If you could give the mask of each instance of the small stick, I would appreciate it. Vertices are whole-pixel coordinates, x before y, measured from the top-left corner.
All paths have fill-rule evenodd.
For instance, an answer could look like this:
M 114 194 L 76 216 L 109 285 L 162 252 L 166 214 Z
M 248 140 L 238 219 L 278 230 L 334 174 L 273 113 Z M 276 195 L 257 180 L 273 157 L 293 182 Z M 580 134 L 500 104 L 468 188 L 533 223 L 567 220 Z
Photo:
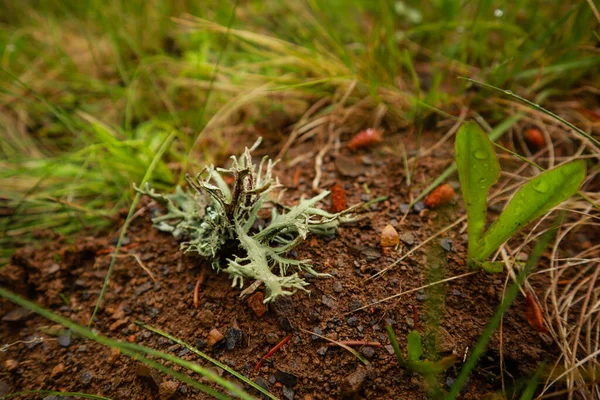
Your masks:
M 266 355 L 261 358 L 257 364 L 254 369 L 254 372 L 258 371 L 261 365 L 262 361 L 267 359 L 272 355 L 280 348 L 284 345 L 292 338 L 293 334 L 291 333 L 290 333 L 280 342 L 271 349 Z
M 329 347 L 345 345 L 348 346 L 366 346 L 377 347 L 381 347 L 381 344 L 378 342 L 372 342 L 357 340 L 347 340 L 349 341 L 344 341 L 330 342 L 325 345 Z
M 202 268 L 198 279 L 195 286 L 193 298 L 195 308 L 198 308 L 199 304 L 199 289 L 205 278 L 205 273 L 206 269 Z

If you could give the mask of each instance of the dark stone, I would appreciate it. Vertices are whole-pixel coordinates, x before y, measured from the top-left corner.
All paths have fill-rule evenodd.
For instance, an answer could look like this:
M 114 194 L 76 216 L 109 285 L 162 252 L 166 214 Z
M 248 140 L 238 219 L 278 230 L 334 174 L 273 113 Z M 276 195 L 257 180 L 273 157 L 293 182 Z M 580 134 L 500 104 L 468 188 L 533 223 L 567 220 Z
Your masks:
M 410 207 L 410 205 L 405 203 L 400 203 L 398 207 L 399 207 L 399 211 L 403 214 L 405 214 L 409 211 Z
M 183 384 L 181 385 L 180 385 L 177 391 L 181 394 L 184 395 L 186 394 L 188 390 L 187 385 Z
M 283 386 L 283 397 L 288 400 L 293 400 L 294 398 L 294 391 L 290 388 L 286 386 Z
M 91 382 L 93 380 L 94 376 L 91 372 L 87 371 L 86 371 L 81 374 L 79 381 L 83 386 L 88 386 Z
M 422 211 L 426 208 L 425 204 L 423 202 L 419 201 L 420 202 L 415 203 L 413 207 L 414 211 L 418 213 Z
M 196 339 L 196 343 L 195 343 L 197 348 L 199 349 L 203 349 L 205 348 L 207 344 L 206 341 L 199 337 L 197 338 Z
M 361 300 L 357 299 L 351 299 L 349 303 L 349 310 L 351 311 L 363 307 L 363 303 Z
M 413 233 L 411 232 L 405 232 L 400 235 L 400 240 L 409 246 L 414 244 L 416 239 Z
M 67 347 L 70 346 L 72 340 L 71 337 L 71 332 L 70 330 L 66 330 L 58 337 L 58 341 L 59 345 L 63 347 Z
M 160 311 L 161 310 L 155 307 L 152 307 L 147 309 L 147 315 L 151 318 L 155 318 L 159 315 Z
M 311 335 L 311 339 L 314 340 L 318 340 L 321 338 L 317 335 L 323 335 L 322 329 L 320 327 L 316 327 L 313 331 L 316 335 Z
M 369 346 L 364 346 L 366 347 L 362 347 L 360 351 L 365 357 L 369 358 L 373 357 L 375 353 L 375 349 Z
M 274 375 L 270 375 L 272 376 L 269 376 L 269 383 L 271 384 L 275 384 L 277 381 Z
M 152 288 L 154 284 L 150 281 L 147 282 L 138 286 L 135 290 L 135 295 L 138 296 L 146 292 Z
M 321 356 L 325 356 L 327 352 L 328 348 L 329 347 L 323 346 L 318 349 L 317 350 L 317 354 Z
M 335 281 L 333 284 L 333 290 L 337 293 L 341 293 L 343 290 L 343 286 L 341 282 L 339 281 Z
M 284 386 L 293 387 L 296 385 L 297 381 L 297 377 L 294 375 L 290 373 L 278 370 L 274 375 L 276 380 L 284 385 Z
M 349 317 L 347 321 L 347 324 L 350 326 L 357 326 L 359 323 L 359 321 L 357 317 Z
M 452 242 L 447 238 L 443 238 L 440 242 L 440 244 L 444 250 L 449 251 L 453 250 L 452 249 Z
M 178 357 L 181 357 L 187 354 L 188 352 L 189 354 L 189 349 L 187 348 L 182 349 L 178 354 Z
M 241 330 L 231 327 L 230 327 L 227 332 L 225 336 L 226 342 L 226 348 L 229 350 L 233 350 L 236 346 L 240 346 L 243 338 L 243 333 Z
M 331 309 L 335 309 L 336 307 L 336 302 L 330 297 L 326 295 L 323 295 L 321 301 L 324 305 Z

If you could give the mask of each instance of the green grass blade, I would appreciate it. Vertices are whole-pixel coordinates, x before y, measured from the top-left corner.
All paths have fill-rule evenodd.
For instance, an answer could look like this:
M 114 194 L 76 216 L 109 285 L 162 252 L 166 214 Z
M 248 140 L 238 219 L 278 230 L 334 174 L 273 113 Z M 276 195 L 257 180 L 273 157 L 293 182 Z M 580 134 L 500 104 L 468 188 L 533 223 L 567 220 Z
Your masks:
M 553 226 L 546 232 L 542 235 L 534 247 L 528 260 L 525 266 L 519 273 L 515 281 L 506 291 L 502 301 L 474 347 L 469 358 L 461 370 L 455 382 L 445 400 L 454 400 L 466 382 L 469 375 L 477 363 L 479 359 L 484 353 L 490 340 L 492 335 L 498 327 L 503 316 L 517 296 L 519 292 L 519 288 L 529 273 L 538 262 L 541 257 L 544 250 L 555 235 L 562 223 L 564 218 L 564 212 L 561 212 L 555 220 Z
M 399 364 L 402 368 L 406 368 L 406 363 L 403 357 L 397 338 L 393 329 L 391 325 L 387 324 L 386 327 L 387 334 L 389 338 L 395 354 Z
M 586 177 L 586 163 L 582 160 L 575 160 L 545 172 L 532 179 L 520 188 L 498 218 L 487 231 L 481 241 L 481 246 L 478 253 L 472 254 L 473 258 L 479 261 L 483 261 L 488 257 L 503 243 L 516 232 L 557 205 L 564 201 L 576 193 Z
M 0 296 L 20 306 L 35 312 L 51 321 L 60 324 L 69 329 L 75 334 L 94 341 L 112 348 L 117 348 L 124 354 L 156 369 L 172 376 L 218 399 L 229 399 L 229 397 L 178 372 L 146 357 L 144 355 L 158 358 L 171 362 L 188 370 L 199 374 L 210 380 L 241 399 L 252 400 L 253 397 L 234 384 L 220 377 L 210 370 L 170 354 L 139 345 L 120 341 L 95 333 L 88 328 L 81 326 L 70 320 L 54 313 L 0 286 Z
M 455 154 L 464 202 L 468 217 L 468 237 L 469 259 L 479 252 L 478 247 L 485 226 L 487 209 L 487 199 L 489 190 L 499 177 L 500 167 L 491 141 L 477 124 L 470 122 L 462 125 L 457 134 L 455 145 Z
M 131 219 L 141 196 L 142 195 L 137 191 L 125 221 L 121 229 L 120 235 L 114 251 L 111 257 L 111 261 L 98 299 L 88 325 L 91 326 L 96 314 L 98 311 L 105 292 L 117 259 L 118 254 L 129 225 Z M 175 137 L 176 133 L 172 132 L 163 142 L 155 155 L 146 172 L 139 187 L 143 187 L 150 179 L 154 170 L 162 157 L 169 147 Z
M 208 361 L 246 383 L 266 396 L 274 400 L 278 400 L 276 397 L 262 387 L 241 374 L 215 359 L 214 359 L 203 352 L 173 336 L 158 329 L 136 320 L 136 324 L 137 324 L 146 329 L 171 340 L 176 343 L 179 344 Z
M 492 85 L 469 78 L 461 78 L 476 84 L 488 88 L 495 90 L 524 103 L 535 109 L 539 110 L 544 113 L 548 115 L 572 129 L 593 143 L 600 149 L 600 142 L 596 139 L 571 123 L 541 106 L 513 93 L 512 91 L 508 90 L 501 89 Z
M 29 391 L 24 391 L 12 393 L 4 396 L 0 397 L 0 400 L 3 400 L 19 396 L 24 396 L 32 394 L 49 395 L 56 395 L 62 397 L 76 397 L 97 400 L 112 400 L 107 397 L 89 394 L 77 392 L 66 392 L 47 390 L 27 390 Z
M 414 330 L 409 333 L 407 340 L 407 358 L 409 363 L 419 361 L 423 353 L 422 343 L 421 341 L 421 337 L 418 331 Z

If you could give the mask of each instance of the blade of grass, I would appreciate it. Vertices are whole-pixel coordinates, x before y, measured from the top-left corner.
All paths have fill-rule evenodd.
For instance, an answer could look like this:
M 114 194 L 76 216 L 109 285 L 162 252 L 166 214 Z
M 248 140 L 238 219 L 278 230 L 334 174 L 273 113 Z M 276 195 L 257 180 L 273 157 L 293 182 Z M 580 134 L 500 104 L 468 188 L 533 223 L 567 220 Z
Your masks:
M 0 296 L 20 306 L 28 309 L 42 316 L 71 330 L 75 334 L 112 348 L 116 348 L 124 354 L 134 359 L 172 376 L 206 393 L 219 399 L 229 399 L 229 397 L 174 370 L 144 356 L 158 357 L 163 360 L 171 362 L 188 370 L 199 374 L 240 398 L 250 400 L 254 398 L 232 383 L 220 377 L 210 370 L 170 354 L 139 345 L 120 341 L 95 333 L 90 329 L 77 324 L 70 320 L 54 313 L 0 286 Z
M 89 399 L 100 400 L 112 400 L 107 397 L 89 394 L 77 392 L 66 392 L 47 390 L 30 390 L 28 391 L 24 391 L 12 393 L 4 396 L 0 397 L 0 400 L 3 400 L 19 396 L 24 396 L 32 394 L 49 395 L 55 395 L 63 397 L 77 397 Z
M 555 220 L 552 228 L 542 235 L 534 247 L 528 260 L 525 266 L 519 273 L 514 283 L 507 289 L 505 294 L 501 303 L 480 337 L 469 358 L 461 370 L 459 375 L 446 399 L 453 400 L 459 393 L 479 359 L 484 353 L 490 340 L 492 335 L 498 327 L 503 316 L 517 296 L 521 285 L 529 273 L 538 262 L 551 239 L 554 237 L 564 218 L 565 213 L 561 212 Z
M 174 342 L 183 346 L 187 349 L 234 376 L 252 387 L 271 399 L 277 400 L 277 397 L 276 397 L 262 387 L 241 374 L 230 368 L 226 365 L 211 357 L 201 351 L 171 335 L 156 328 L 139 321 L 135 321 L 136 324 L 146 329 L 173 341 Z
M 98 311 L 103 297 L 106 290 L 113 270 L 116 262 L 118 253 L 126 234 L 129 224 L 141 196 L 142 195 L 137 191 L 125 221 L 121 229 L 120 235 L 114 251 L 111 256 L 111 260 L 102 288 L 98 299 L 88 325 L 91 326 Z M 150 179 L 154 170 L 158 164 L 163 155 L 168 149 L 176 134 L 175 132 L 172 132 L 163 142 L 157 152 L 149 166 L 140 184 L 141 187 L 147 183 Z
M 406 368 L 406 364 L 401 351 L 397 338 L 393 329 L 391 325 L 387 324 L 386 325 L 386 330 L 395 354 L 399 364 L 402 368 Z
M 469 78 L 461 77 L 461 78 L 473 83 L 502 93 L 512 98 L 520 101 L 526 104 L 535 109 L 539 110 L 545 114 L 550 116 L 573 130 L 596 145 L 600 149 L 600 141 L 599 141 L 593 137 L 563 118 L 542 107 L 538 104 L 532 102 L 516 94 L 509 90 L 505 90 L 489 84 Z

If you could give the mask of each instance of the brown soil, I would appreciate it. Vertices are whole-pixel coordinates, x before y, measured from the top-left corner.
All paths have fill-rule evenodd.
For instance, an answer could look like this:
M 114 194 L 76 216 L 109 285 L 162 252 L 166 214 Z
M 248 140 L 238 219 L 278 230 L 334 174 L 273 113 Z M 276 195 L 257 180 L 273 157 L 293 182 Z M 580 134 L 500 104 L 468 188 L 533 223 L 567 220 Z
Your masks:
M 413 329 L 437 338 L 438 357 L 454 354 L 462 361 L 440 376 L 441 386 L 447 390 L 457 375 L 464 356 L 472 348 L 500 301 L 506 276 L 480 273 L 423 291 L 417 291 L 354 313 L 348 311 L 430 281 L 467 273 L 465 263 L 466 235 L 455 229 L 405 259 L 379 279 L 365 280 L 465 213 L 460 205 L 452 204 L 436 209 L 410 213 L 400 226 L 402 205 L 411 202 L 400 155 L 385 154 L 385 143 L 371 150 L 353 153 L 341 148 L 337 163 L 333 155 L 325 160 L 321 187 L 329 187 L 340 181 L 348 194 L 348 205 L 386 195 L 389 199 L 360 212 L 361 220 L 341 227 L 334 238 L 311 237 L 297 249 L 298 258 L 312 258 L 315 270 L 331 274 L 333 278 L 310 279 L 310 294 L 300 292 L 268 306 L 268 312 L 259 318 L 224 274 L 209 270 L 202 286 L 197 310 L 193 304 L 193 288 L 202 270 L 208 268 L 202 260 L 181 254 L 177 240 L 152 228 L 150 206 L 134 220 L 127 234 L 129 241 L 123 254 L 136 254 L 155 276 L 155 283 L 130 255 L 119 259 L 94 328 L 110 337 L 134 342 L 180 356 L 207 366 L 206 362 L 172 342 L 134 324 L 141 320 L 201 349 L 241 373 L 267 384 L 270 391 L 280 398 L 310 399 L 340 398 L 340 391 L 354 391 L 345 379 L 362 367 L 361 361 L 344 349 L 326 346 L 327 342 L 303 332 L 320 330 L 324 336 L 338 340 L 358 340 L 381 343 L 381 347 L 356 347 L 370 363 L 363 385 L 347 397 L 378 399 L 420 399 L 426 397 L 420 376 L 402 371 L 391 352 L 384 325 L 392 323 L 404 352 L 407 334 Z M 1 353 L 0 392 L 38 389 L 85 392 L 117 399 L 203 399 L 206 395 L 164 376 L 149 377 L 139 363 L 96 343 L 74 337 L 69 341 L 57 336 L 62 330 L 36 314 L 25 314 L 0 323 L 0 343 L 13 344 Z M 84 325 L 89 321 L 110 261 L 109 251 L 116 242 L 114 232 L 100 237 L 81 237 L 74 244 L 58 237 L 50 246 L 21 248 L 0 273 L 0 283 L 57 313 Z M 502 352 L 507 388 L 528 377 L 542 361 L 554 359 L 556 350 L 547 339 L 530 327 L 525 318 L 525 300 L 520 297 L 503 319 L 501 347 L 498 333 L 493 337 L 488 350 L 463 391 L 464 399 L 476 399 L 501 390 L 500 357 Z M 288 189 L 286 201 L 292 203 L 308 192 L 315 172 L 309 159 L 278 174 Z M 439 155 L 420 158 L 412 181 L 426 183 L 453 161 L 450 144 Z M 403 239 L 398 250 L 384 256 L 379 245 L 379 233 L 389 223 L 396 226 Z M 252 372 L 258 360 L 291 332 L 292 339 L 261 366 L 259 373 Z M 211 329 L 217 329 L 227 338 L 210 349 L 206 343 Z M 3 301 L 1 315 L 5 316 L 17 308 Z M 424 137 L 423 148 L 439 139 L 438 134 Z M 437 330 L 430 329 L 437 312 L 442 320 Z M 301 171 L 298 186 L 294 187 L 295 171 Z M 30 343 L 33 337 L 43 337 L 42 343 Z M 119 228 L 123 215 L 113 225 Z M 307 149 L 295 148 L 297 155 Z

